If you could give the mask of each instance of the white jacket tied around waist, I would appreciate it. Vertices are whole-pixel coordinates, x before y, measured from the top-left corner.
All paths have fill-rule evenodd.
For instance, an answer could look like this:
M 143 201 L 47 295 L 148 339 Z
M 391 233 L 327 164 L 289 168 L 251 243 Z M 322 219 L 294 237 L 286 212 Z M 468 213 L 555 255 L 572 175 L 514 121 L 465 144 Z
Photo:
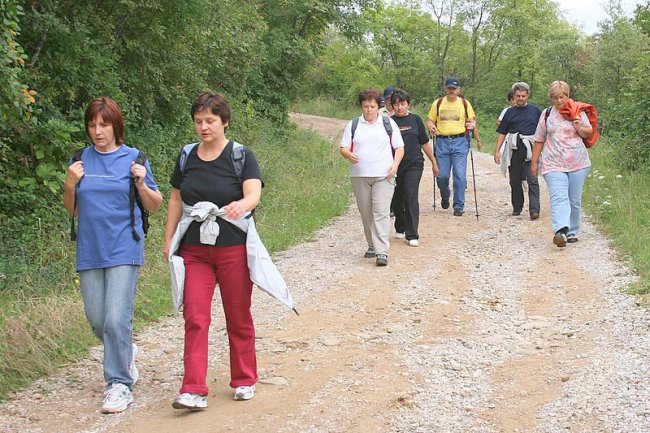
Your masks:
M 525 160 L 527 162 L 531 160 L 532 156 L 532 149 L 534 141 L 534 135 L 525 135 L 518 133 L 507 133 L 504 142 L 500 150 L 500 157 L 501 161 L 500 168 L 505 177 L 505 175 L 508 167 L 510 167 L 513 150 L 517 149 L 517 139 L 521 138 L 522 142 L 526 148 L 527 153 Z
M 185 275 L 185 270 L 183 258 L 177 254 L 182 240 L 192 222 L 202 222 L 200 229 L 200 243 L 208 245 L 214 245 L 219 234 L 219 226 L 215 219 L 220 218 L 234 225 L 247 234 L 246 240 L 247 260 L 251 280 L 259 288 L 281 301 L 289 308 L 293 310 L 293 299 L 287 288 L 285 281 L 272 261 L 268 252 L 257 232 L 254 220 L 249 214 L 237 220 L 233 220 L 227 217 L 224 210 L 211 202 L 203 201 L 191 206 L 183 203 L 183 213 L 172 238 L 168 258 L 171 272 L 172 294 L 175 313 L 178 313 L 183 302 Z

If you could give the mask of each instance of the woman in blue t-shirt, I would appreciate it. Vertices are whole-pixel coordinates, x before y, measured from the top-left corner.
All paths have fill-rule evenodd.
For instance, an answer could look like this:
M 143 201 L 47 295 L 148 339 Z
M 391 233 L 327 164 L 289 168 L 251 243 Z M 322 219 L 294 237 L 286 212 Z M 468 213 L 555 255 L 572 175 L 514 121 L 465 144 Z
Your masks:
M 254 397 L 255 385 L 258 379 L 255 345 L 255 330 L 251 311 L 252 283 L 248 268 L 246 242 L 247 234 L 221 217 L 215 217 L 219 228 L 207 237 L 204 228 L 209 226 L 195 217 L 184 234 L 178 251 L 183 260 L 185 269 L 183 311 L 185 321 L 184 376 L 180 391 L 171 405 L 176 409 L 202 410 L 207 407 L 208 334 L 211 321 L 211 304 L 216 284 L 218 283 L 224 311 L 230 348 L 231 387 L 235 388 L 234 400 L 248 400 Z M 200 141 L 186 154 L 181 150 L 171 180 L 172 189 L 168 206 L 165 238 L 164 257 L 169 258 L 172 239 L 180 221 L 206 206 L 224 210 L 228 219 L 237 220 L 243 217 L 260 203 L 262 184 L 260 168 L 253 152 L 244 147 L 243 166 L 239 174 L 234 164 L 233 151 L 234 143 L 224 135 L 231 121 L 231 107 L 225 97 L 220 93 L 204 92 L 193 103 L 191 111 L 195 131 Z M 210 221 L 210 215 L 205 214 L 205 222 Z
M 162 196 L 156 185 L 147 161 L 138 160 L 141 151 L 123 144 L 124 119 L 118 104 L 110 98 L 102 97 L 92 101 L 85 112 L 85 129 L 93 144 L 83 150 L 67 169 L 64 193 L 64 205 L 69 214 L 78 217 L 77 252 L 77 267 L 85 312 L 95 334 L 104 344 L 104 374 L 106 389 L 102 410 L 105 414 L 124 411 L 133 400 L 131 390 L 138 378 L 135 362 L 137 347 L 132 340 L 132 326 L 136 285 L 140 268 L 144 262 L 144 237 L 141 212 L 138 206 L 132 206 L 130 199 L 132 182 L 145 210 L 156 211 L 162 202 Z

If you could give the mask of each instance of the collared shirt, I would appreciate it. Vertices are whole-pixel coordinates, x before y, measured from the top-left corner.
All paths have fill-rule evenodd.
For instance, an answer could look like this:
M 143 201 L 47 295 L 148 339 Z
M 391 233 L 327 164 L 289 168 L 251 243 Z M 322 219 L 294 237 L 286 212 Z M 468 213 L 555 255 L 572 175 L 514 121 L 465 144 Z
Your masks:
M 359 158 L 358 164 L 351 164 L 349 173 L 350 177 L 385 177 L 388 173 L 393 162 L 393 153 L 391 147 L 392 141 L 392 148 L 396 149 L 404 146 L 404 142 L 402 136 L 398 127 L 393 120 L 389 118 L 392 128 L 392 139 L 389 138 L 380 116 L 378 116 L 374 123 L 367 122 L 362 115 L 359 118 L 359 122 L 355 131 L 353 151 Z M 339 146 L 350 149 L 352 145 L 352 140 L 351 129 L 352 121 L 350 121 L 346 127 L 341 141 Z

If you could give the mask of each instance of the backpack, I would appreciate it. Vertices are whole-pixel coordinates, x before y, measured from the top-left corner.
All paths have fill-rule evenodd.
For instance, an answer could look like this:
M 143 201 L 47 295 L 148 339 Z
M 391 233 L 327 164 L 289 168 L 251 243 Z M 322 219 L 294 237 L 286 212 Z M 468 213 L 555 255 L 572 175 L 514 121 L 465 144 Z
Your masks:
M 149 213 L 144 207 L 138 192 L 135 186 L 135 179 L 131 174 L 131 178 L 129 188 L 129 197 L 130 219 L 133 237 L 136 241 L 140 241 L 141 238 L 136 229 L 135 224 L 135 217 L 134 210 L 136 203 L 141 213 L 142 228 L 145 236 L 147 236 L 150 224 L 149 223 Z M 74 215 L 76 211 L 76 188 L 75 191 L 73 214 L 71 217 L 71 226 L 70 235 L 71 241 L 76 241 L 77 237 L 75 228 Z M 146 156 L 142 151 L 138 149 L 138 153 L 134 161 L 137 164 L 144 166 L 147 160 Z M 82 160 L 82 155 L 86 148 L 86 146 L 76 152 L 72 157 L 72 163 Z
M 585 138 L 581 137 L 586 148 L 591 148 L 595 146 L 600 136 L 600 135 L 597 129 L 598 127 L 598 120 L 596 108 L 592 106 L 592 107 L 589 111 L 585 110 L 585 112 L 588 116 L 589 123 L 593 129 L 593 133 L 589 137 Z M 551 110 L 554 106 L 549 106 L 545 112 L 545 125 L 547 125 Z
M 234 167 L 237 176 L 241 184 L 243 184 L 243 170 L 245 162 L 245 147 L 241 144 L 237 142 L 233 142 L 233 146 L 231 156 L 231 161 Z M 196 142 L 185 145 L 182 150 L 179 160 L 179 164 L 181 172 L 184 172 L 184 170 L 187 158 L 192 150 L 199 142 Z
M 392 150 L 392 135 L 393 131 L 392 126 L 390 123 L 390 118 L 386 116 L 381 116 L 384 128 L 389 138 L 389 142 Z M 353 152 L 354 143 L 353 138 L 354 140 L 354 135 L 358 125 L 359 121 L 359 117 L 355 117 L 352 121 L 351 130 L 351 142 L 350 151 Z

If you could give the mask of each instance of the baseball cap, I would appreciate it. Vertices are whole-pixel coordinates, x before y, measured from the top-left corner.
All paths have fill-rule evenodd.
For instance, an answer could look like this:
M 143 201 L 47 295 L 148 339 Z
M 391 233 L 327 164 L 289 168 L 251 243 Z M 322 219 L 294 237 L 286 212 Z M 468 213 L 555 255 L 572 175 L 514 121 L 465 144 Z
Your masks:
M 392 87 L 387 87 L 384 91 L 383 95 L 384 99 L 389 98 L 394 92 L 396 90 Z
M 458 79 L 454 77 L 450 77 L 446 80 L 445 85 L 445 87 L 452 87 L 456 88 L 460 87 L 460 84 Z

